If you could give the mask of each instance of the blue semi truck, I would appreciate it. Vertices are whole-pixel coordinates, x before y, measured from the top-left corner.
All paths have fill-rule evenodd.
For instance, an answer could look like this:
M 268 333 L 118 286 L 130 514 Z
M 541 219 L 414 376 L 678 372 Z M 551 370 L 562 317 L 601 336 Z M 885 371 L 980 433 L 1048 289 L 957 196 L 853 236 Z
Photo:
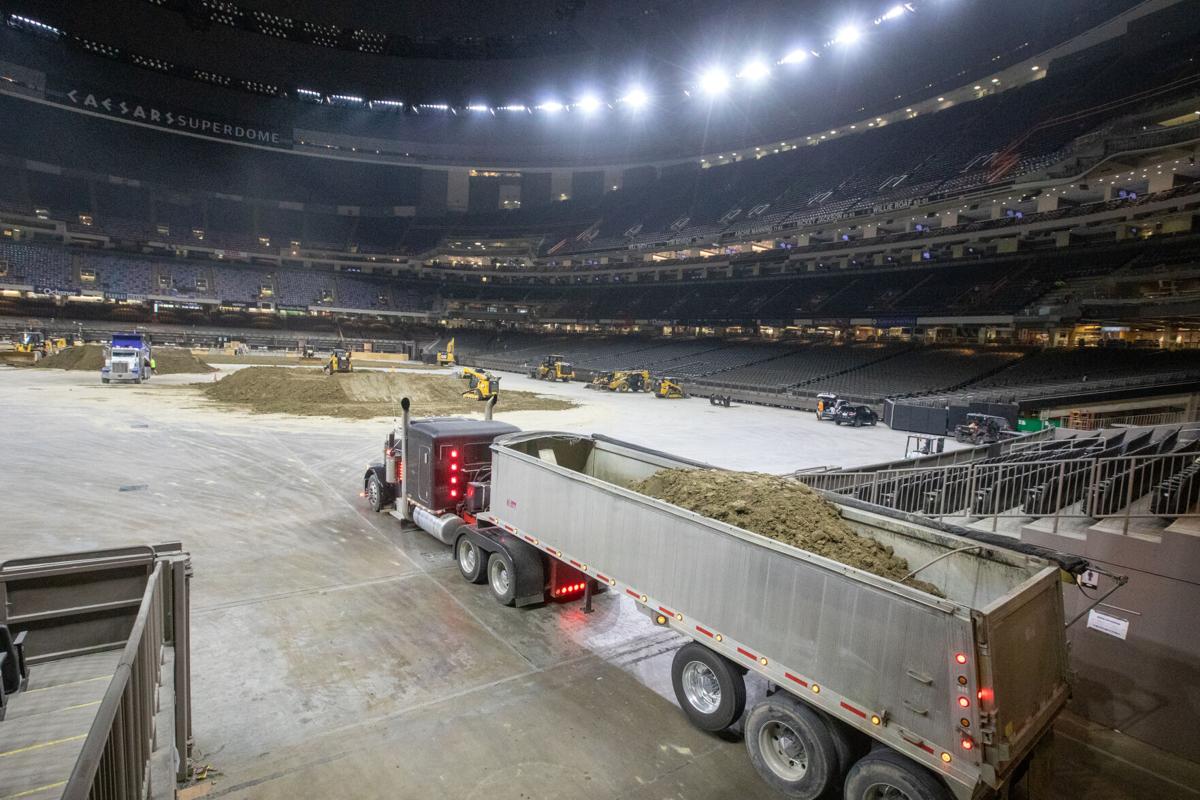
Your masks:
M 148 335 L 137 333 L 114 333 L 109 344 L 105 347 L 105 363 L 101 370 L 101 379 L 104 384 L 116 381 L 141 383 L 151 378 L 155 365 Z

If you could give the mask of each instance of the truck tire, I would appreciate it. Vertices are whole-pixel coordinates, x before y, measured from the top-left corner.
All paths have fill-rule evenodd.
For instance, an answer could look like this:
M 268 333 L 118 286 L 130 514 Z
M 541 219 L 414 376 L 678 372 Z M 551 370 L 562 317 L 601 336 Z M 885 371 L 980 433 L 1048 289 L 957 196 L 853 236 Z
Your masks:
M 678 702 L 693 725 L 705 731 L 718 732 L 727 729 L 741 718 L 746 702 L 745 681 L 741 670 L 721 655 L 695 642 L 689 642 L 677 651 L 672 662 L 672 682 Z
M 514 605 L 517 585 L 515 568 L 510 557 L 502 551 L 496 551 L 491 554 L 487 563 L 487 581 L 494 597 L 501 605 L 508 606 Z
M 377 474 L 372 473 L 367 481 L 366 492 L 370 509 L 378 514 L 388 502 L 388 491 Z
M 872 800 L 883 797 L 899 800 L 951 800 L 951 794 L 943 782 L 929 770 L 886 747 L 882 747 L 874 750 L 854 765 L 847 776 L 844 793 L 845 800 Z
M 455 545 L 455 559 L 462 577 L 470 583 L 481 584 L 488 580 L 487 564 L 488 558 L 487 554 L 478 547 L 467 534 L 461 534 Z
M 110 383 L 110 379 L 108 378 L 102 378 L 102 384 L 106 385 Z
M 766 698 L 751 710 L 745 726 L 745 741 L 751 762 L 763 780 L 784 796 L 793 800 L 815 800 L 837 783 L 838 754 L 827 724 L 820 713 L 781 691 Z
M 828 728 L 837 756 L 837 767 L 835 771 L 835 776 L 839 781 L 844 778 L 851 767 L 871 750 L 872 740 L 867 736 L 838 719 L 826 714 L 821 715 Z

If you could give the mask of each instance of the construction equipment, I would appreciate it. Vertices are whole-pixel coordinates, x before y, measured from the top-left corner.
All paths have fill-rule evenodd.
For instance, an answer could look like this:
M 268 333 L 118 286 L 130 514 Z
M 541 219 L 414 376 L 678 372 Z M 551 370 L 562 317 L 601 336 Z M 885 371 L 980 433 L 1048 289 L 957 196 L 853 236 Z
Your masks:
M 47 337 L 42 331 L 27 330 L 22 332 L 20 338 L 15 344 L 15 353 L 33 354 L 35 361 L 42 357 L 56 354 L 69 346 L 68 340 L 62 337 L 54 338 Z
M 326 375 L 331 375 L 335 373 L 346 373 L 353 372 L 353 366 L 350 352 L 343 349 L 335 349 L 331 353 L 324 365 L 323 370 Z
M 111 340 L 105 347 L 105 362 L 101 369 L 101 381 L 105 384 L 115 381 L 141 383 L 150 379 L 154 373 L 155 364 L 148 335 L 135 332 L 112 334 Z
M 445 351 L 438 351 L 436 358 L 436 363 L 440 366 L 453 366 L 457 364 L 455 346 L 455 338 L 452 337 L 448 343 Z
M 565 360 L 565 356 L 558 354 L 550 354 L 539 365 L 530 370 L 530 377 L 541 380 L 568 382 L 574 379 L 575 375 L 572 364 Z
M 653 387 L 653 380 L 648 370 L 632 371 L 621 370 L 605 372 L 597 374 L 585 388 L 619 392 L 628 392 L 651 391 Z
M 688 397 L 682 386 L 674 377 L 662 377 L 656 380 L 655 397 L 662 399 L 682 399 Z
M 612 588 L 651 620 L 688 640 L 673 659 L 672 680 L 680 706 L 697 728 L 720 733 L 744 717 L 746 672 L 753 672 L 769 686 L 767 696 L 745 715 L 745 741 L 752 763 L 766 781 L 791 797 L 812 800 L 844 782 L 848 799 L 872 798 L 871 787 L 901 785 L 908 800 L 966 800 L 1000 795 L 1049 750 L 1040 745 L 1069 696 L 1062 581 L 1075 582 L 1092 566 L 1084 559 L 956 526 L 935 524 L 839 495 L 826 495 L 856 532 L 894 549 L 939 595 L 856 569 L 628 490 L 630 486 L 662 469 L 710 469 L 707 465 L 599 435 L 520 432 L 505 423 L 459 419 L 409 420 L 410 402 L 404 399 L 401 429 L 388 435 L 383 462 L 368 467 L 361 484 L 373 510 L 386 510 L 449 545 L 464 580 L 487 585 L 496 600 L 505 606 L 529 606 Z M 795 753 L 802 753 L 807 769 L 797 769 Z
M 463 368 L 461 377 L 469 381 L 469 389 L 461 394 L 465 398 L 472 398 L 483 401 L 499 396 L 500 384 L 500 378 L 486 371 L 467 366 Z

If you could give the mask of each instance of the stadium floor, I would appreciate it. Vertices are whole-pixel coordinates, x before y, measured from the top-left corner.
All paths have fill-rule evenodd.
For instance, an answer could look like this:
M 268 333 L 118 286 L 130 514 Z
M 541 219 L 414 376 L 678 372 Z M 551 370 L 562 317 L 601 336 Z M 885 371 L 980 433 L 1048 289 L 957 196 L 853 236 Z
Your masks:
M 635 799 L 773 798 L 754 773 L 739 741 L 708 736 L 691 727 L 676 706 L 668 679 L 676 635 L 651 626 L 626 598 L 601 594 L 591 617 L 577 603 L 517 611 L 497 605 L 484 588 L 463 583 L 445 546 L 367 510 L 357 494 L 363 466 L 378 454 L 388 424 L 259 416 L 216 411 L 181 386 L 196 376 L 163 376 L 149 385 L 101 387 L 95 374 L 0 368 L 0 407 L 6 409 L 0 500 L 0 559 L 143 542 L 181 540 L 193 556 L 193 698 L 196 763 L 212 765 L 214 779 L 193 796 L 248 798 L 332 797 L 554 799 L 568 793 Z M 507 417 L 518 425 L 596 430 L 731 467 L 776 471 L 814 464 L 873 461 L 897 457 L 904 438 L 883 428 L 844 431 L 793 412 L 758 408 L 716 409 L 703 400 L 661 401 L 648 397 L 594 397 L 577 385 L 564 388 L 592 404 L 568 412 L 524 412 Z M 1129 765 L 1145 760 L 1098 758 L 1075 733 L 1058 738 L 1064 795 L 1101 800 L 1173 795 L 1166 785 Z M 505 376 L 505 385 L 524 389 L 523 378 Z

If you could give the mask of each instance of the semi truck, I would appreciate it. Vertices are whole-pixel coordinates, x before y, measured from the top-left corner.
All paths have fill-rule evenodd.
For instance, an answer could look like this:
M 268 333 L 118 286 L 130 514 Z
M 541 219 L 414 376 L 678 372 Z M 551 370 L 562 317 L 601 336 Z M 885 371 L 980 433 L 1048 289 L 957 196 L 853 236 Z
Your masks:
M 600 435 L 523 431 L 491 418 L 492 402 L 483 419 L 410 419 L 406 397 L 400 427 L 389 434 L 381 461 L 366 468 L 362 489 L 373 510 L 390 512 L 450 546 L 463 579 L 486 586 L 502 605 L 519 606 L 575 599 L 601 588 L 628 598 L 654 625 L 673 629 L 684 641 L 672 663 L 672 683 L 679 704 L 694 726 L 724 732 L 745 714 L 747 674 L 766 680 L 768 694 L 745 715 L 744 742 L 759 776 L 786 797 L 801 800 L 838 795 L 848 799 L 962 800 L 1005 796 L 1023 774 L 1045 774 L 1046 735 L 1069 694 L 1062 585 L 1093 569 L 1111 579 L 1110 594 L 1124 579 L 1069 555 L 828 494 L 853 530 L 889 546 L 942 594 L 937 596 L 634 492 L 628 487 L 664 468 L 710 469 L 704 464 Z
M 115 381 L 126 381 L 139 383 L 151 379 L 154 369 L 154 362 L 149 337 L 141 333 L 125 333 L 119 332 L 113 334 L 110 341 L 105 347 L 105 362 L 101 370 L 101 381 L 105 384 Z

